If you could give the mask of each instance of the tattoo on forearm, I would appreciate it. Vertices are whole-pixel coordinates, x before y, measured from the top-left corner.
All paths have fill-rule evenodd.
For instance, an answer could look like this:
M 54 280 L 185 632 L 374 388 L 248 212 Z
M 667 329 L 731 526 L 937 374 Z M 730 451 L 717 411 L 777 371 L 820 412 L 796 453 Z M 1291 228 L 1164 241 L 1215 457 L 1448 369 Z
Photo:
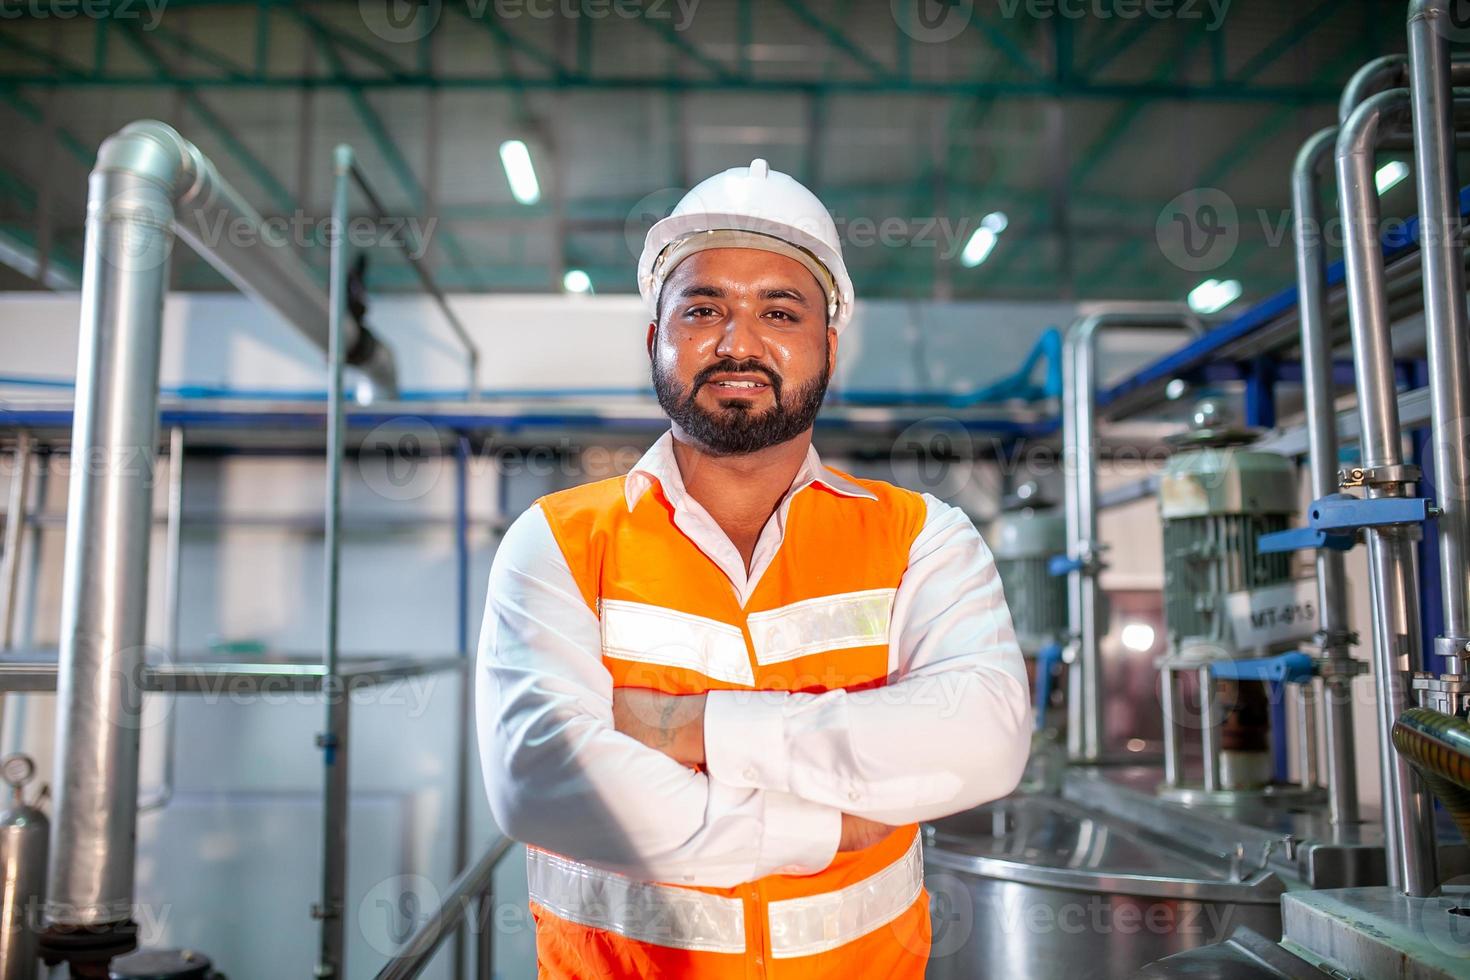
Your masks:
M 659 742 L 659 748 L 666 748 L 672 745 L 675 739 L 675 729 L 674 720 L 678 706 L 678 700 L 674 698 L 666 698 L 661 708 L 659 725 L 657 735 Z

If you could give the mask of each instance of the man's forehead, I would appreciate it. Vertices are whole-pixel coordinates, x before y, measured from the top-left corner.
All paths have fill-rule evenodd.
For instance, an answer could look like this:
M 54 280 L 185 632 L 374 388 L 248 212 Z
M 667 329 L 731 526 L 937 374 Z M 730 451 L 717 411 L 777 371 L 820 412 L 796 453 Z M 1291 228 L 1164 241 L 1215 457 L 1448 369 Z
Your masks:
M 743 248 L 714 248 L 700 251 L 679 262 L 666 281 L 665 289 L 709 284 L 732 288 L 790 289 L 800 292 L 803 296 L 822 295 L 822 289 L 810 270 L 794 259 L 771 251 Z

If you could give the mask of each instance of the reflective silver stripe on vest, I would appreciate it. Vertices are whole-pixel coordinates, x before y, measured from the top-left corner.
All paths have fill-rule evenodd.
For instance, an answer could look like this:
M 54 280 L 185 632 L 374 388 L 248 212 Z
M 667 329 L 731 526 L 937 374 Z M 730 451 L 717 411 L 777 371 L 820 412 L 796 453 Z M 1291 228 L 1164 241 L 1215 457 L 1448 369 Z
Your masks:
M 526 849 L 530 899 L 565 920 L 659 946 L 716 953 L 742 953 L 746 950 L 743 901 L 678 887 L 640 881 L 575 862 L 535 848 Z M 918 834 L 903 856 L 870 877 L 835 891 L 768 903 L 771 956 L 780 959 L 800 957 L 833 950 L 898 918 L 917 901 L 923 886 L 923 867 Z
M 904 856 L 868 878 L 832 892 L 768 903 L 772 958 L 780 959 L 807 956 L 835 949 L 891 922 L 910 908 L 922 893 L 923 869 L 919 835 L 915 833 L 915 839 Z
M 884 588 L 816 597 L 747 616 L 747 624 L 758 663 L 766 666 L 836 649 L 887 644 L 896 589 Z
M 688 889 L 641 881 L 574 862 L 535 848 L 527 848 L 529 898 L 564 920 L 616 933 L 630 939 L 670 948 L 719 953 L 744 953 L 746 947 L 743 903 L 738 899 L 726 898 Z

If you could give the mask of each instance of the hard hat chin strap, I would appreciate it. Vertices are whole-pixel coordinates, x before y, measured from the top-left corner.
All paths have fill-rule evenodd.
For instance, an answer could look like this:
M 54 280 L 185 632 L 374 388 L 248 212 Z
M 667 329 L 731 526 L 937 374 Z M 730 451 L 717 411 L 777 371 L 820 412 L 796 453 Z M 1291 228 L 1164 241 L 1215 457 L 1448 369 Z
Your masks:
M 837 316 L 839 298 L 835 282 L 832 275 L 825 265 L 806 249 L 774 236 L 755 232 L 732 229 L 715 229 L 695 232 L 670 242 L 663 250 L 653 264 L 651 275 L 658 288 L 654 298 L 656 309 L 667 277 L 679 263 L 698 252 L 718 248 L 743 248 L 772 252 L 793 259 L 808 269 L 825 292 L 828 322 L 833 322 Z

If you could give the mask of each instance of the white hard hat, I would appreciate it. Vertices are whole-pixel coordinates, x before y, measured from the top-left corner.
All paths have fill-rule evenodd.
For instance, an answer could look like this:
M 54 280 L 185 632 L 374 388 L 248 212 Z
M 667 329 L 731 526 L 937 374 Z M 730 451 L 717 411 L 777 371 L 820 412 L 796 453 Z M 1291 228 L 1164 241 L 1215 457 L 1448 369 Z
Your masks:
M 659 293 L 668 274 L 679 261 L 703 247 L 760 247 L 793 257 L 810 268 L 820 284 L 828 289 L 828 323 L 840 333 L 851 318 L 854 300 L 852 284 L 844 263 L 836 227 L 828 211 L 811 191 L 787 174 L 770 170 L 766 160 L 757 158 L 747 167 L 735 167 L 705 179 L 686 194 L 669 215 L 653 225 L 648 232 L 638 267 L 639 291 L 656 317 Z M 714 232 L 705 243 L 696 236 Z M 771 240 L 763 245 L 761 236 Z

